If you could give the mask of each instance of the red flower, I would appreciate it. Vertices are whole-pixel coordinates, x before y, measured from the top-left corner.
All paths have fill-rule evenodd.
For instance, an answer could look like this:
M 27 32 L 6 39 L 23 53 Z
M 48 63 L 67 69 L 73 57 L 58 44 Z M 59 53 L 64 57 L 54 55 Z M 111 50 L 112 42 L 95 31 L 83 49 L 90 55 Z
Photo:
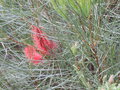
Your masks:
M 40 53 L 46 55 L 50 55 L 50 51 L 56 48 L 57 48 L 57 44 L 51 40 L 48 40 L 48 37 L 46 35 L 46 33 L 45 33 L 37 27 L 33 25 L 32 24 L 32 29 L 33 33 L 32 36 L 34 44 L 37 49 L 37 50 L 33 47 L 35 46 L 30 46 L 32 45 L 25 47 L 24 52 L 27 58 L 31 60 L 29 61 L 34 64 L 37 64 L 43 62 L 40 60 L 43 60 L 42 57 L 43 56 L 38 53 L 39 51 Z M 38 52 L 37 51 L 38 49 Z
M 46 33 L 45 33 L 37 27 L 33 25 L 32 24 L 32 29 L 33 33 L 32 36 L 34 43 L 36 47 L 41 53 L 45 55 L 49 55 L 51 50 L 55 48 L 57 48 L 57 44 L 51 40 L 50 41 L 46 35 Z
M 37 64 L 42 62 L 41 59 L 42 61 L 42 56 L 37 52 L 36 51 L 34 47 L 32 46 L 27 46 L 26 48 L 25 46 L 24 52 L 27 58 L 31 60 L 29 61 L 34 64 Z

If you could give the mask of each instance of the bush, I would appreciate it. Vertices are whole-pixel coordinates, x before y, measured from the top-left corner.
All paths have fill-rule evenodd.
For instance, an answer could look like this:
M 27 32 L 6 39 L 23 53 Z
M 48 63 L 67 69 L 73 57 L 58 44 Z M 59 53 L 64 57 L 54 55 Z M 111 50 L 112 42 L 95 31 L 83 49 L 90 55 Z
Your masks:
M 113 0 L 110 2 L 106 0 L 61 0 L 4 0 L 0 0 L 0 61 L 0 73 L 1 77 L 0 84 L 0 88 L 5 90 L 9 89 L 14 90 L 17 88 L 21 90 L 27 89 L 30 90 L 43 90 L 70 89 L 75 90 L 73 89 L 82 90 L 86 89 L 91 90 L 103 90 L 101 89 L 110 90 L 105 87 L 114 88 L 119 88 L 119 80 L 120 60 L 119 62 L 120 54 L 119 56 L 120 50 L 120 32 L 119 30 L 120 26 L 119 22 L 120 14 L 119 9 L 120 5 L 118 0 Z M 33 48 L 27 51 L 29 52 L 34 52 L 38 54 L 38 58 L 41 54 L 43 63 L 39 62 L 36 64 L 29 62 L 32 59 L 37 59 L 32 57 L 27 58 L 24 53 L 24 48 L 30 45 Z M 36 44 L 33 36 L 36 35 L 39 45 L 49 52 L 50 54 L 44 54 Z M 108 75 L 107 80 L 112 73 L 114 76 L 114 81 L 111 85 L 108 80 L 104 81 L 104 76 Z M 57 44 L 57 48 L 50 47 L 50 52 L 49 50 L 49 45 L 55 45 L 54 42 Z M 36 31 L 32 30 L 31 25 L 37 27 Z M 43 36 L 41 42 L 40 35 Z M 48 47 L 44 46 L 48 43 Z M 29 55 L 37 55 L 33 53 Z

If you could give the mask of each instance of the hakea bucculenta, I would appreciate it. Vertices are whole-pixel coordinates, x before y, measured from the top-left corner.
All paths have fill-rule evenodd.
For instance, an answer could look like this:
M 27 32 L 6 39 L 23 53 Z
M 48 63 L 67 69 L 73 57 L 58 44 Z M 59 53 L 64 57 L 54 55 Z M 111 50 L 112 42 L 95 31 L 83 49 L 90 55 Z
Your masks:
M 25 47 L 24 50 L 24 52 L 26 56 L 30 61 L 31 63 L 36 64 L 41 63 L 43 59 L 43 56 L 50 55 L 51 55 L 51 50 L 58 48 L 57 47 L 57 43 L 51 40 L 49 40 L 45 32 L 44 32 L 39 28 L 33 25 L 31 26 L 32 28 L 32 33 L 33 31 L 32 36 L 32 37 L 34 44 L 34 46 L 30 45 Z

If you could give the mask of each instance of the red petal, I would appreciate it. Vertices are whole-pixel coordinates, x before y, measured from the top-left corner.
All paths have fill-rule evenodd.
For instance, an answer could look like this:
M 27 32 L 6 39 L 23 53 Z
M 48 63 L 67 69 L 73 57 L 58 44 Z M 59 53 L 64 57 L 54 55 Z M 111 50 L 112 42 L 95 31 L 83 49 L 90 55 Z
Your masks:
M 39 50 L 40 50 L 42 54 L 49 55 L 50 53 L 48 52 L 52 49 L 57 48 L 57 44 L 51 40 L 50 41 L 46 35 L 46 33 L 45 33 L 37 27 L 33 25 L 32 24 L 32 29 L 33 33 L 32 37 L 35 45 L 38 49 Z
M 38 54 L 33 46 L 27 46 L 26 48 L 25 46 L 24 52 L 27 58 L 30 59 L 30 62 L 36 64 L 41 63 L 42 57 L 39 53 Z

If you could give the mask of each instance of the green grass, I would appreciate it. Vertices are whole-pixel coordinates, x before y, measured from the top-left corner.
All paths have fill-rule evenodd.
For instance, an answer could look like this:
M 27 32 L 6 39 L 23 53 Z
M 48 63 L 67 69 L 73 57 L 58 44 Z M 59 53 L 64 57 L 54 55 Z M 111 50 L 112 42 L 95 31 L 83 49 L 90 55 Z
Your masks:
M 34 90 L 100 90 L 104 89 L 107 90 L 111 90 L 108 88 L 114 88 L 117 90 L 119 90 L 120 66 L 120 19 L 119 21 L 120 15 L 120 4 L 119 0 L 113 0 L 110 2 L 106 0 L 96 0 L 96 2 L 93 0 L 89 0 L 89 7 L 84 7 L 86 4 L 86 2 L 77 2 L 80 0 L 62 0 L 57 2 L 56 0 L 0 0 L 0 78 L 0 90 L 17 90 Z M 44 64 L 34 65 L 30 64 L 24 54 L 23 50 L 27 44 L 33 45 L 31 34 L 32 32 L 30 28 L 30 24 L 40 27 L 44 27 L 43 31 L 47 33 L 48 37 L 53 40 L 58 42 L 59 46 L 54 56 L 51 56 L 44 60 L 45 62 Z M 109 81 L 110 75 L 114 75 L 114 81 L 112 85 Z

